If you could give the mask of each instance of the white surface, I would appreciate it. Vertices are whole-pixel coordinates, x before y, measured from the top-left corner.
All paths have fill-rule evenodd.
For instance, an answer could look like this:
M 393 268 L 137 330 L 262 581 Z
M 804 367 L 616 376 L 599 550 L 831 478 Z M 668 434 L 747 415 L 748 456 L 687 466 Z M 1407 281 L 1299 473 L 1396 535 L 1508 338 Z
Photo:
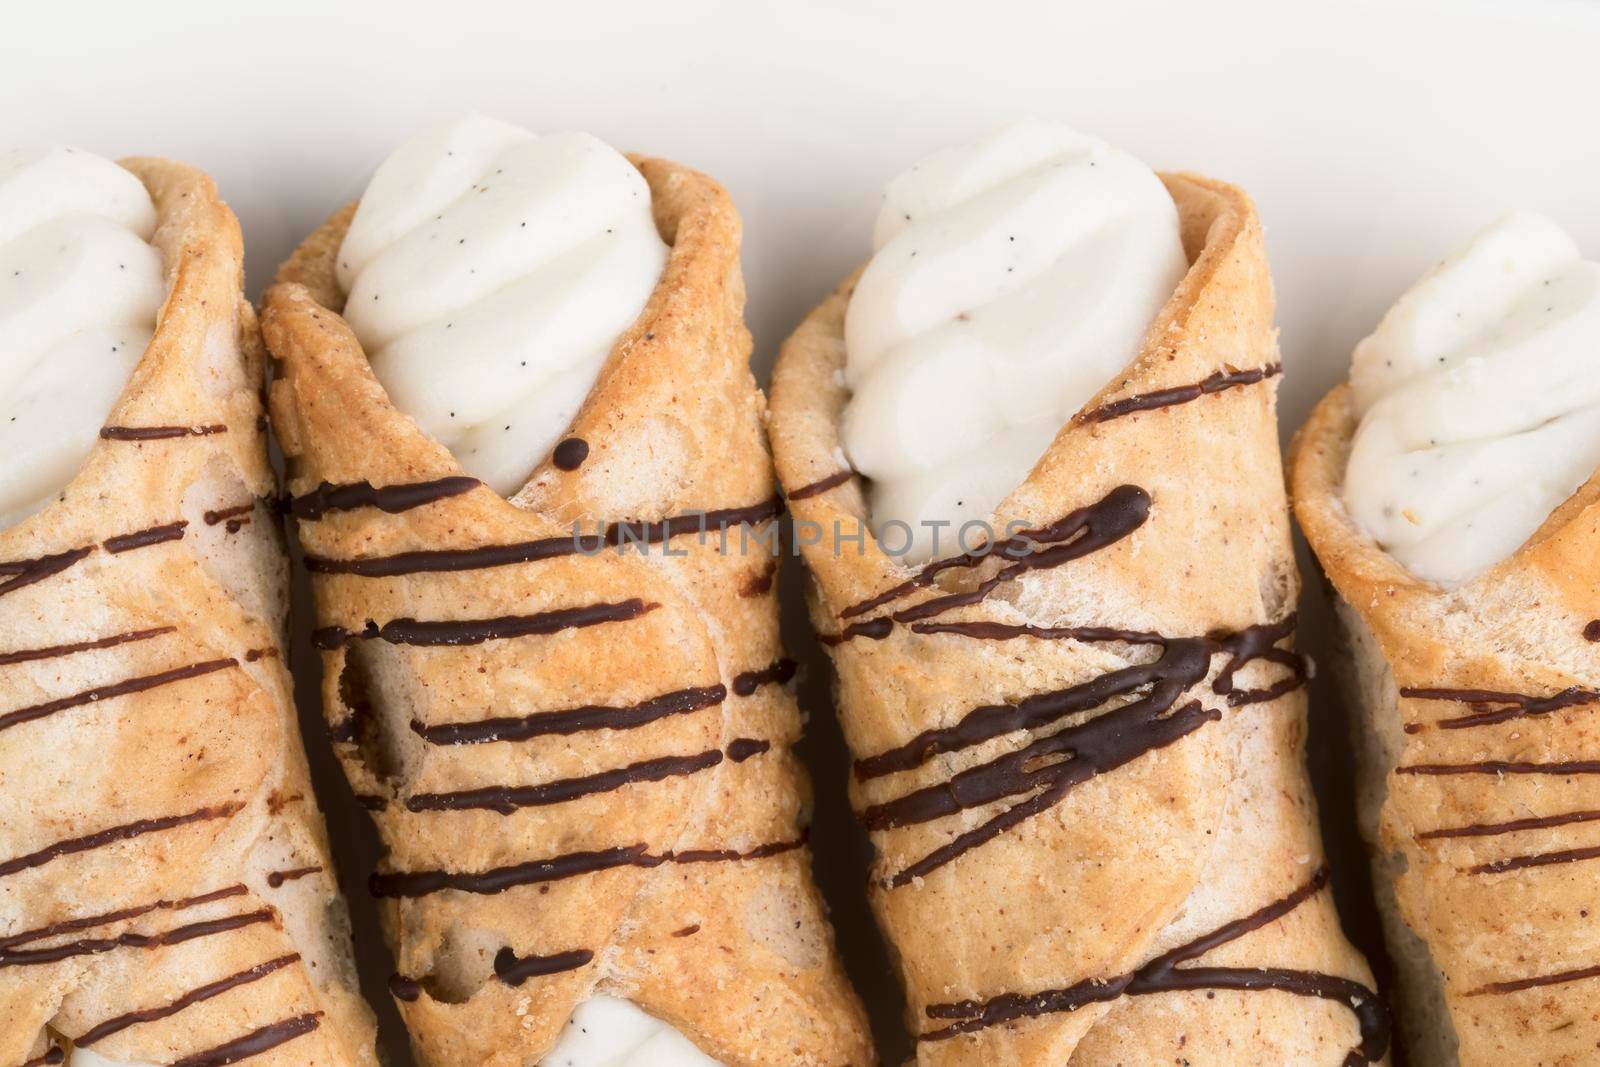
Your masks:
M 0 458 L 0 530 L 37 510 L 64 488 L 89 453 L 108 414 L 149 342 L 167 288 L 161 256 L 148 242 L 157 225 L 155 206 L 140 180 L 107 159 L 69 147 L 41 144 L 0 149 Z
M 799 4 L 723 2 L 514 5 L 458 0 L 444 16 L 437 4 L 285 2 L 254 7 L 214 2 L 16 5 L 0 43 L 1 141 L 48 138 L 107 153 L 159 152 L 211 170 L 245 222 L 251 285 L 258 287 L 305 232 L 360 191 L 375 164 L 421 123 L 475 108 L 537 129 L 582 128 L 619 147 L 672 156 L 714 175 L 731 189 L 746 220 L 746 271 L 759 356 L 766 362 L 805 311 L 864 257 L 882 183 L 916 157 L 1027 113 L 1067 121 L 1161 167 L 1197 169 L 1244 184 L 1262 209 L 1277 276 L 1288 376 L 1283 387 L 1288 427 L 1342 374 L 1352 346 L 1443 248 L 1515 205 L 1541 210 L 1570 230 L 1589 255 L 1600 249 L 1600 137 L 1593 135 L 1592 106 L 1600 97 L 1600 5 L 1580 0 L 1252 0 L 897 4 L 860 0 Z
M 971 143 L 951 146 L 913 163 L 888 184 L 875 224 L 873 257 L 856 286 L 846 314 L 846 381 L 854 393 L 843 414 L 841 440 L 853 468 L 871 479 L 871 518 L 884 549 L 912 564 L 963 552 L 1002 536 L 984 526 L 1001 500 L 1021 483 L 1063 425 L 1135 356 L 1143 337 L 1187 270 L 1176 209 L 1165 187 L 1142 161 L 1064 125 L 1035 120 L 1009 124 Z
M 618 337 L 634 324 L 659 280 L 668 255 L 652 216 L 650 188 L 638 170 L 606 144 L 583 132 L 550 132 L 540 136 L 495 118 L 470 114 L 427 127 L 409 137 L 376 169 L 337 256 L 337 274 L 349 297 L 344 313 L 394 403 L 451 452 L 464 468 L 505 496 L 516 493 L 570 425 Z
M 1479 232 L 1409 289 L 1355 351 L 1351 373 L 1352 399 L 1361 421 L 1352 447 L 1344 493 L 1352 514 L 1389 553 L 1421 577 L 1449 584 L 1463 582 L 1513 553 L 1600 464 L 1600 263 L 1585 260 L 1569 236 L 1548 218 L 1526 211 L 1511 213 Z
M 709 1057 L 672 1026 L 648 1014 L 627 1000 L 609 996 L 594 996 L 578 1005 L 556 1045 L 541 1061 L 540 1067 L 720 1067 L 717 1061 Z

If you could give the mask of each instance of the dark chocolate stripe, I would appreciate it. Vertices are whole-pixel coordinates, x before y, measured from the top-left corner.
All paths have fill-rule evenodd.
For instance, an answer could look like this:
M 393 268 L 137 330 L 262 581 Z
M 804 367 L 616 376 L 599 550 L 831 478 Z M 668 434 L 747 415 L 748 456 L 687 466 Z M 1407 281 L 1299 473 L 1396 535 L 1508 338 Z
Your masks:
M 117 634 L 103 638 L 4 653 L 0 653 L 0 666 L 66 656 L 87 651 L 106 649 L 129 643 L 141 641 L 176 632 L 176 626 L 162 626 Z
M 1579 687 L 1571 687 L 1546 697 L 1485 690 L 1405 687 L 1400 690 L 1400 695 L 1407 698 L 1465 703 L 1476 707 L 1472 714 L 1439 720 L 1429 723 L 1414 722 L 1405 724 L 1405 732 L 1414 734 L 1430 727 L 1445 729 L 1462 729 L 1496 724 L 1525 717 L 1541 716 L 1564 708 L 1593 704 L 1600 700 L 1600 693 Z
M 192 990 L 163 1006 L 129 1012 L 96 1025 L 74 1040 L 76 1047 L 86 1047 L 132 1026 L 161 1020 L 180 1013 L 193 1005 L 212 999 L 236 988 L 256 982 L 300 960 L 298 952 L 276 958 Z
M 742 763 L 754 757 L 768 752 L 771 748 L 771 742 L 765 739 L 741 738 L 735 740 L 729 744 L 727 751 L 728 758 L 737 763 Z
M 429 647 L 474 645 L 490 641 L 552 634 L 564 630 L 635 619 L 660 606 L 636 598 L 616 603 L 599 603 L 526 615 L 512 615 L 485 619 L 441 620 L 394 619 L 380 627 L 372 626 L 359 633 L 335 626 L 319 629 L 313 633 L 313 644 L 324 650 L 335 649 L 353 639 L 379 639 L 391 644 Z
M 35 941 L 140 917 L 158 910 L 178 911 L 223 899 L 246 894 L 248 890 L 242 883 L 198 896 L 177 900 L 163 900 L 109 912 L 57 922 L 44 927 L 0 937 L 0 950 Z
M 692 850 L 651 854 L 643 844 L 593 851 L 572 853 L 552 858 L 499 867 L 480 872 L 454 872 L 442 870 L 379 873 L 372 876 L 369 887 L 373 895 L 380 898 L 416 898 L 447 890 L 485 895 L 497 894 L 519 886 L 549 882 L 622 867 L 654 868 L 661 865 L 756 860 L 777 856 L 803 847 L 806 842 L 802 839 L 770 843 L 747 850 Z
M 1390 1041 L 1389 1016 L 1376 992 L 1356 981 L 1324 974 L 1279 968 L 1180 967 L 1212 950 L 1282 918 L 1323 890 L 1329 875 L 1324 866 L 1309 881 L 1285 897 L 1153 959 L 1131 973 L 1107 979 L 1090 978 L 1069 987 L 1030 994 L 1004 994 L 995 998 L 932 1005 L 925 1010 L 929 1018 L 951 1021 L 951 1025 L 919 1035 L 919 1041 L 939 1041 L 1028 1018 L 1075 1011 L 1087 1005 L 1132 996 L 1196 990 L 1277 991 L 1339 1003 L 1355 1014 L 1361 1037 L 1360 1045 L 1345 1057 L 1346 1067 L 1377 1062 L 1387 1054 Z
M 109 553 L 117 554 L 166 542 L 180 540 L 184 537 L 187 521 L 181 520 L 105 539 L 103 546 Z
M 981 640 L 1008 640 L 1022 638 L 1045 640 L 1072 640 L 1089 643 L 1122 642 L 1145 645 L 1162 645 L 1169 639 L 1159 633 L 1102 627 L 1045 627 L 1021 624 L 1006 624 L 981 621 L 959 622 L 923 622 L 912 624 L 912 631 L 921 634 L 945 634 Z
M 519 957 L 508 947 L 500 949 L 494 958 L 493 967 L 497 978 L 507 986 L 518 987 L 530 978 L 571 971 L 587 965 L 594 959 L 594 952 L 582 949 L 547 955 L 533 955 Z
M 1522 979 L 1489 983 L 1467 992 L 1466 996 L 1500 995 L 1595 978 L 1600 978 L 1600 966 L 1589 967 Z
M 629 706 L 588 706 L 516 717 L 503 717 L 467 722 L 427 726 L 413 720 L 410 728 L 429 743 L 437 745 L 458 745 L 520 740 L 547 735 L 568 735 L 602 729 L 624 730 L 637 728 L 672 715 L 690 713 L 720 704 L 726 699 L 726 687 L 719 685 L 678 690 Z
M 855 476 L 855 472 L 850 469 L 844 469 L 813 482 L 801 486 L 791 491 L 785 492 L 788 500 L 801 500 L 819 495 L 845 483 Z
M 424 573 L 462 572 L 522 564 L 578 554 L 593 555 L 608 547 L 656 543 L 684 535 L 708 533 L 742 525 L 755 525 L 775 519 L 782 511 L 782 503 L 776 498 L 758 505 L 685 514 L 657 521 L 633 521 L 611 525 L 604 533 L 584 534 L 576 530 L 570 535 L 499 545 L 488 545 L 470 548 L 415 550 L 388 555 L 348 559 L 308 556 L 305 563 L 309 572 L 379 578 Z
M 340 484 L 324 482 L 310 492 L 290 498 L 288 505 L 290 512 L 301 520 L 314 521 L 333 511 L 375 508 L 389 514 L 397 514 L 441 500 L 467 493 L 482 484 L 476 478 L 454 476 L 428 481 L 375 487 L 368 481 Z
M 270 908 L 192 923 L 155 934 L 126 932 L 110 938 L 82 939 L 48 947 L 32 949 L 7 949 L 0 952 L 0 968 L 46 965 L 84 956 L 97 955 L 126 948 L 146 950 L 174 945 L 263 923 L 275 922 L 278 914 Z
M 322 872 L 324 868 L 320 865 L 314 865 L 271 872 L 267 878 L 269 888 L 279 888 L 287 882 L 294 881 Z
M 203 515 L 203 520 L 207 525 L 212 526 L 253 513 L 257 503 L 253 500 L 246 503 L 218 510 L 207 510 Z
M 1215 372 L 1199 382 L 1191 385 L 1168 388 L 1130 396 L 1081 413 L 1076 419 L 1083 423 L 1101 423 L 1134 413 L 1187 403 L 1208 395 L 1261 382 L 1282 373 L 1282 363 L 1276 362 L 1258 368 Z
M 25 870 L 42 866 L 63 856 L 90 851 L 116 843 L 198 822 L 227 818 L 241 810 L 243 805 L 237 802 L 211 807 L 201 808 L 186 814 L 134 821 L 83 836 L 64 840 L 28 854 L 0 863 L 0 878 Z
M 0 715 L 0 731 L 43 718 L 61 711 L 110 699 L 142 692 L 237 666 L 237 660 L 229 658 L 198 663 L 150 675 L 132 678 L 12 711 Z
M 1551 828 L 1583 822 L 1600 821 L 1600 811 L 1577 811 L 1555 815 L 1527 818 L 1498 823 L 1478 824 L 1443 828 L 1422 832 L 1417 835 L 1418 840 L 1425 840 L 1502 835 L 1517 832 Z
M 508 816 L 522 808 L 553 805 L 616 790 L 632 784 L 662 781 L 674 777 L 689 776 L 721 764 L 724 755 L 718 748 L 689 756 L 676 756 L 655 758 L 592 774 L 557 780 L 532 786 L 493 786 L 459 791 L 415 794 L 405 801 L 406 808 L 413 812 L 476 810 L 489 810 Z
M 318 1029 L 320 1013 L 309 1013 L 268 1025 L 242 1037 L 211 1049 L 190 1055 L 174 1062 L 172 1067 L 224 1067 L 264 1053 Z
M 86 546 L 29 560 L 0 563 L 0 576 L 7 576 L 5 581 L 0 581 L 0 597 L 65 571 L 95 551 L 95 546 Z
M 102 439 L 113 441 L 143 441 L 208 436 L 226 433 L 229 428 L 223 424 L 207 424 L 203 425 L 183 426 L 177 425 L 138 427 L 110 425 L 101 428 L 99 435 Z
M 51 1067 L 65 1063 L 65 1050 L 60 1046 L 54 1046 L 42 1055 L 23 1062 L 22 1067 Z
M 793 678 L 797 670 L 796 662 L 786 658 L 780 658 L 768 667 L 757 670 L 740 673 L 733 678 L 731 688 L 734 695 L 744 697 L 752 695 L 761 687 L 770 684 L 785 684 Z
M 1466 869 L 1465 873 L 1477 875 L 1506 873 L 1511 871 L 1600 859 L 1600 847 L 1583 848 L 1516 856 L 1480 864 Z
M 1396 773 L 1413 775 L 1440 776 L 1468 774 L 1488 774 L 1503 775 L 1518 774 L 1541 775 L 1577 775 L 1600 774 L 1600 761 L 1575 761 L 1540 763 L 1534 762 L 1483 761 L 1457 764 L 1423 764 L 1407 765 L 1396 768 Z
M 413 1003 L 420 999 L 422 992 L 422 986 L 414 979 L 397 973 L 390 976 L 388 983 L 389 991 L 394 998 L 405 1003 Z

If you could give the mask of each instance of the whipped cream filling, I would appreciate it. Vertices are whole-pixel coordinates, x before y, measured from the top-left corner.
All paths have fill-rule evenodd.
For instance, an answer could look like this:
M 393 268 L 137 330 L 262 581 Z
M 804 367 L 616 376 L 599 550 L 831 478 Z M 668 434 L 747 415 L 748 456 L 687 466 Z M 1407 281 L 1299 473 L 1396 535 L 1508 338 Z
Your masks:
M 578 1005 L 556 1045 L 541 1061 L 541 1067 L 719 1067 L 718 1061 L 709 1057 L 672 1026 L 647 1014 L 630 1001 L 608 996 L 595 996 Z
M 652 218 L 650 189 L 639 171 L 618 152 L 586 133 L 540 135 L 476 114 L 426 130 L 400 146 L 374 173 L 337 256 L 337 277 L 348 298 L 344 314 L 395 405 L 452 452 L 465 469 L 504 495 L 516 493 L 570 424 L 617 339 L 637 319 L 660 277 L 669 254 Z
M 1416 575 L 1448 585 L 1466 581 L 1514 552 L 1600 466 L 1600 263 L 1584 260 L 1574 241 L 1551 220 L 1530 212 L 1514 212 L 1489 226 L 1407 290 L 1354 352 L 1350 378 L 1353 406 L 1360 419 L 1346 471 L 1344 499 L 1352 515 L 1375 541 Z
M 895 178 L 887 187 L 874 232 L 875 253 L 860 278 L 847 308 L 845 380 L 853 393 L 842 418 L 843 447 L 852 468 L 868 478 L 872 524 L 885 548 L 911 564 L 961 551 L 959 532 L 965 522 L 985 522 L 1005 496 L 1020 484 L 1066 422 L 1136 356 L 1144 334 L 1187 270 L 1175 204 L 1155 173 L 1132 156 L 1057 124 L 1029 121 L 1004 128 L 977 143 L 936 153 Z M 968 550 L 985 541 L 976 528 L 964 538 Z
M 67 1062 L 66 1067 L 154 1067 L 148 1064 L 109 1059 L 89 1049 L 78 1048 L 73 1050 Z
M 0 458 L 0 529 L 44 507 L 70 481 L 94 445 L 98 432 L 150 341 L 167 289 L 160 253 L 148 243 L 157 225 L 156 210 L 144 185 L 126 169 L 97 156 L 59 145 L 0 149 Z

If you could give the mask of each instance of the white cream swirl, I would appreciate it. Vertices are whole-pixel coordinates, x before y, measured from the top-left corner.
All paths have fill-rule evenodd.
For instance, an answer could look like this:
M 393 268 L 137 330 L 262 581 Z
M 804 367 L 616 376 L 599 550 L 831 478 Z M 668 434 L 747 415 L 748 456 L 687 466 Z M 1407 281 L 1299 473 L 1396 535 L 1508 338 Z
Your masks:
M 156 210 L 144 185 L 130 172 L 101 157 L 58 145 L 0 150 L 0 457 L 0 527 L 5 527 L 40 509 L 73 478 L 151 338 L 167 286 L 160 253 L 148 243 L 157 223 Z
M 345 317 L 361 341 L 377 376 L 397 406 L 453 453 L 464 468 L 506 496 L 516 492 L 568 427 L 619 336 L 637 319 L 661 275 L 668 253 L 652 219 L 650 190 L 639 171 L 617 152 L 587 133 L 562 133 L 540 136 L 476 114 L 429 129 L 403 144 L 377 168 L 337 256 L 338 279 L 348 295 Z
M 541 1067 L 719 1067 L 718 1062 L 709 1057 L 673 1027 L 649 1015 L 627 1000 L 608 996 L 595 996 L 581 1003 L 575 1011 L 557 1044 L 541 1061 Z
M 860 279 L 848 306 L 846 383 L 854 391 L 843 417 L 843 446 L 853 469 L 871 479 L 871 518 L 887 551 L 910 541 L 903 558 L 910 563 L 958 552 L 957 531 L 967 521 L 986 521 L 1003 498 L 1023 480 L 1062 426 L 1136 355 L 1144 333 L 1187 270 L 1175 204 L 1155 174 L 1136 158 L 1060 125 L 1031 121 L 1006 127 L 976 144 L 945 150 L 922 161 L 889 183 L 874 232 L 875 253 Z M 974 530 L 967 547 L 983 539 Z
M 1514 553 L 1557 507 L 1600 466 L 1600 263 L 1583 260 L 1574 241 L 1552 221 L 1531 212 L 1515 212 L 1494 223 L 1412 286 L 1354 352 L 1350 379 L 1355 410 L 1360 419 L 1346 473 L 1344 497 L 1353 517 L 1384 549 L 1418 576 L 1446 584 L 1460 583 Z
M 72 1051 L 67 1067 L 154 1067 L 148 1064 L 109 1059 L 89 1049 L 79 1048 Z

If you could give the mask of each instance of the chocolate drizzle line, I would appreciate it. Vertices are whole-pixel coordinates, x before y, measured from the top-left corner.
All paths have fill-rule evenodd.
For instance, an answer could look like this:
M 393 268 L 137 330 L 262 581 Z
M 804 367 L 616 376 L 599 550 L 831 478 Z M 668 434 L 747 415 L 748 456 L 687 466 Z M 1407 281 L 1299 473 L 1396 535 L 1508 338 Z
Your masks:
M 48 947 L 31 949 L 7 949 L 0 952 L 0 968 L 46 965 L 78 957 L 101 954 L 125 948 L 148 950 L 169 946 L 276 920 L 276 912 L 270 909 L 261 910 L 186 924 L 155 934 L 123 933 L 114 937 L 82 939 Z
M 165 542 L 183 539 L 187 521 L 179 520 L 107 539 L 102 545 L 108 553 L 117 554 Z
M 52 646 L 4 653 L 0 653 L 0 666 L 62 657 L 86 651 L 99 650 L 154 638 L 176 632 L 176 626 L 162 626 L 117 634 L 102 638 Z
M 0 731 L 43 718 L 61 711 L 145 691 L 238 666 L 236 659 L 227 658 L 198 663 L 102 686 L 5 713 L 0 715 Z
M 269 888 L 279 888 L 287 882 L 294 881 L 322 872 L 324 868 L 320 865 L 316 865 L 271 872 L 267 878 Z
M 305 563 L 309 572 L 324 574 L 346 574 L 370 579 L 425 573 L 459 572 L 522 564 L 581 554 L 593 555 L 609 547 L 659 543 L 681 536 L 727 530 L 736 526 L 754 526 L 776 519 L 782 512 L 782 501 L 775 498 L 761 504 L 678 515 L 655 521 L 632 521 L 615 524 L 601 532 L 550 537 L 521 542 L 456 549 L 431 549 L 407 551 L 388 555 L 348 559 L 308 556 Z
M 1394 773 L 1429 776 L 1442 776 L 1468 774 L 1490 774 L 1499 775 L 1518 774 L 1562 776 L 1600 774 L 1600 761 L 1571 761 L 1546 763 L 1502 761 L 1482 761 L 1456 764 L 1420 764 L 1399 766 Z
M 133 1011 L 98 1024 L 75 1039 L 75 1046 L 85 1047 L 135 1025 L 157 1021 L 180 1013 L 193 1005 L 214 998 L 239 987 L 251 984 L 299 961 L 301 957 L 297 952 L 268 961 L 197 988 L 160 1007 Z
M 405 807 L 411 812 L 475 810 L 480 809 L 510 815 L 522 808 L 553 805 L 616 790 L 631 784 L 662 781 L 674 777 L 690 776 L 720 764 L 724 757 L 720 749 L 712 749 L 692 756 L 659 757 L 596 773 L 529 786 L 493 786 L 460 791 L 416 794 L 405 800 Z
M 759 670 L 743 672 L 733 677 L 731 689 L 734 695 L 744 697 L 752 695 L 761 687 L 770 684 L 786 685 L 795 675 L 798 666 L 795 661 L 785 658 L 781 658 L 767 667 Z
M 588 457 L 590 449 L 588 442 L 582 438 L 570 437 L 558 443 L 553 450 L 552 457 L 553 464 L 562 471 L 569 472 L 577 470 Z
M 1504 873 L 1523 869 L 1600 859 L 1600 847 L 1583 848 L 1517 856 L 1484 863 L 1466 869 L 1464 873 L 1476 875 Z
M 186 814 L 139 820 L 113 827 L 80 837 L 67 839 L 28 854 L 0 863 L 0 878 L 25 870 L 42 866 L 62 856 L 90 851 L 151 833 L 159 832 L 195 823 L 231 817 L 244 806 L 236 802 L 217 806 L 201 808 Z
M 786 493 L 787 498 L 792 501 L 805 499 L 819 495 L 847 482 L 856 475 L 852 469 L 844 469 L 814 482 L 804 485 Z
M 155 911 L 180 911 L 216 901 L 246 894 L 248 890 L 241 883 L 199 896 L 173 901 L 163 900 L 106 913 L 57 922 L 50 925 L 0 938 L 0 954 L 15 946 L 140 917 Z
M 1591 642 L 1600 642 L 1600 619 L 1596 619 L 1591 621 L 1582 629 L 1582 636 L 1587 640 Z
M 594 953 L 587 948 L 548 955 L 517 956 L 508 946 L 499 950 L 493 961 L 494 973 L 506 986 L 519 987 L 530 978 L 575 970 L 588 964 L 594 959 Z
M 975 567 L 994 555 L 1007 561 L 990 577 L 981 581 L 970 591 L 936 596 L 870 621 L 845 626 L 840 635 L 845 641 L 858 636 L 879 639 L 886 637 L 894 625 L 919 622 L 957 608 L 982 603 L 995 588 L 1031 570 L 1050 569 L 1076 560 L 1124 539 L 1147 520 L 1151 503 L 1150 495 L 1138 486 L 1124 485 L 1112 490 L 1098 502 L 1076 510 L 1051 525 L 1021 533 L 982 549 L 926 564 L 906 581 L 840 612 L 841 619 L 855 618 L 888 605 L 932 584 L 937 576 L 950 569 Z
M 728 747 L 727 754 L 729 759 L 736 763 L 742 763 L 756 756 L 766 753 L 771 747 L 771 742 L 765 739 L 741 738 L 732 742 Z
M 1463 703 L 1474 707 L 1472 714 L 1438 720 L 1431 723 L 1407 723 L 1404 727 L 1405 732 L 1415 734 L 1429 728 L 1462 729 L 1497 724 L 1520 718 L 1540 716 L 1566 708 L 1600 703 L 1600 692 L 1575 686 L 1544 697 L 1488 690 L 1404 687 L 1399 690 L 1401 696 L 1414 699 Z
M 660 606 L 635 598 L 615 603 L 599 603 L 526 615 L 513 615 L 482 619 L 422 621 L 410 618 L 395 619 L 380 626 L 370 623 L 364 631 L 356 632 L 337 626 L 325 627 L 312 632 L 313 643 L 321 650 L 335 650 L 353 639 L 379 639 L 391 644 L 429 647 L 474 645 L 494 640 L 546 635 L 564 630 L 635 619 Z
M 373 875 L 369 884 L 370 893 L 379 898 L 417 898 L 448 890 L 491 896 L 521 886 L 555 881 L 623 867 L 653 868 L 672 863 L 728 862 L 763 859 L 801 848 L 805 844 L 802 839 L 765 844 L 746 851 L 722 850 L 695 850 L 652 854 L 644 844 L 564 854 L 556 857 L 493 868 L 480 872 L 455 872 L 443 870 L 379 873 Z
M 29 560 L 0 563 L 0 576 L 8 576 L 5 581 L 0 581 L 0 596 L 40 581 L 66 570 L 92 553 L 95 546 L 86 546 Z
M 672 715 L 690 713 L 720 704 L 726 699 L 727 689 L 719 685 L 678 690 L 626 707 L 588 706 L 516 717 L 504 717 L 468 722 L 427 726 L 413 719 L 410 728 L 428 743 L 438 745 L 458 745 L 520 740 L 549 735 L 568 735 L 602 729 L 624 730 L 637 728 Z
M 1187 403 L 1202 397 L 1238 387 L 1259 383 L 1282 373 L 1282 363 L 1275 362 L 1256 369 L 1217 371 L 1195 384 L 1164 389 L 1133 395 L 1082 413 L 1076 418 L 1082 423 L 1103 423 L 1129 414 Z
M 303 521 L 315 521 L 320 519 L 328 512 L 372 507 L 390 514 L 397 514 L 443 499 L 463 494 L 482 484 L 478 479 L 462 476 L 452 476 L 429 481 L 374 487 L 369 481 L 341 484 L 323 482 L 314 490 L 290 499 L 288 505 L 290 512 Z
M 1469 825 L 1436 829 L 1417 834 L 1418 841 L 1468 837 L 1493 836 L 1525 831 L 1552 828 L 1573 824 L 1600 820 L 1600 811 L 1578 811 L 1569 813 L 1540 817 L 1533 817 L 1499 823 Z
M 101 428 L 99 435 L 102 439 L 113 441 L 143 441 L 207 436 L 225 433 L 229 430 L 225 424 L 209 424 L 205 425 L 183 426 L 176 425 L 140 427 L 110 425 Z
M 65 1050 L 60 1046 L 53 1046 L 44 1054 L 26 1061 L 22 1065 L 22 1067 L 51 1067 L 64 1063 L 65 1057 Z
M 1530 989 L 1562 984 L 1594 978 L 1600 978 L 1600 965 L 1523 979 L 1490 983 L 1467 992 L 1465 996 L 1475 996 L 1508 994 Z
M 1362 1039 L 1343 1061 L 1346 1067 L 1375 1063 L 1386 1055 L 1390 1041 L 1390 1019 L 1376 993 L 1358 981 L 1324 974 L 1280 968 L 1182 966 L 1214 949 L 1280 919 L 1322 891 L 1328 882 L 1328 869 L 1323 866 L 1306 883 L 1287 896 L 1195 940 L 1152 959 L 1133 972 L 1107 979 L 1086 979 L 1069 987 L 1030 994 L 1005 994 L 985 1001 L 972 1000 L 932 1005 L 925 1010 L 929 1018 L 951 1021 L 951 1025 L 919 1035 L 920 1041 L 939 1041 L 1022 1019 L 1075 1011 L 1086 1005 L 1114 1000 L 1121 997 L 1201 990 L 1276 991 L 1338 1003 L 1354 1012 Z
M 319 1027 L 320 1012 L 312 1012 L 268 1025 L 238 1039 L 205 1051 L 188 1056 L 174 1062 L 173 1067 L 223 1067 L 264 1053 L 314 1031 Z

